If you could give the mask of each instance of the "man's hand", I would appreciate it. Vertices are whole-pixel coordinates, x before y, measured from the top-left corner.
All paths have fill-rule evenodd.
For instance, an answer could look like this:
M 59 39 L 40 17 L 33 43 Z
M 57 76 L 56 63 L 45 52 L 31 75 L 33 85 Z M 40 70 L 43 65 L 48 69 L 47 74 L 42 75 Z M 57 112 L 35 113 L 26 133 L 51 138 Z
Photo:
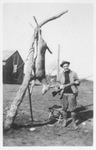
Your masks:
M 78 80 L 74 81 L 75 86 L 76 85 L 79 85 L 80 84 Z
M 64 89 L 65 87 L 65 85 L 60 85 L 60 89 Z

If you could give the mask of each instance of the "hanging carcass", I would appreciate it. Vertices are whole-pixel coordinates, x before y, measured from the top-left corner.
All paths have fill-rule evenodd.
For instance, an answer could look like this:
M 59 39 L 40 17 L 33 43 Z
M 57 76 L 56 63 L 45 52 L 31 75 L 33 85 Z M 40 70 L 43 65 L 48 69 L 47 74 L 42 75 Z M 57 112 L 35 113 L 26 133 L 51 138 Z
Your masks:
M 38 29 L 37 36 L 37 43 L 36 56 L 34 60 L 34 64 L 33 66 L 32 73 L 35 74 L 31 77 L 30 81 L 33 80 L 34 80 L 38 79 L 42 84 L 43 85 L 42 94 L 45 94 L 48 90 L 50 87 L 50 86 L 47 82 L 45 70 L 45 54 L 47 49 L 52 55 L 52 53 L 48 46 L 47 45 L 47 44 L 42 37 L 42 33 L 41 29 Z

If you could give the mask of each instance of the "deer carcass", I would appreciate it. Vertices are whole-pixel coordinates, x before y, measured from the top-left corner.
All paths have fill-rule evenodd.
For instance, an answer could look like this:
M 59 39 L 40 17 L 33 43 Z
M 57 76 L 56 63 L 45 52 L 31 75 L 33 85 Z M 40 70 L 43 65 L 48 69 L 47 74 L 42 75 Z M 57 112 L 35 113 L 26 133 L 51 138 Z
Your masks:
M 36 56 L 34 60 L 34 66 L 32 72 L 34 72 L 34 74 L 31 78 L 30 80 L 34 80 L 38 79 L 43 85 L 42 94 L 44 94 L 48 91 L 49 87 L 48 83 L 47 82 L 45 70 L 45 54 L 47 49 L 52 55 L 52 53 L 47 45 L 47 43 L 43 40 L 41 32 L 41 30 L 39 30 L 38 33 L 38 41 L 37 45 L 39 45 L 37 47 Z

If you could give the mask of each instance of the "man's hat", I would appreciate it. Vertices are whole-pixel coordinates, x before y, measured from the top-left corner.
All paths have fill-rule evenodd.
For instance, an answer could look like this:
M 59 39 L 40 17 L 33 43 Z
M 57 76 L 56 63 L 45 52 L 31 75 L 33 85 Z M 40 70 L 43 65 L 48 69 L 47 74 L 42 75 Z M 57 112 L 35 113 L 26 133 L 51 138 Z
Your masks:
M 62 63 L 60 65 L 62 68 L 64 64 L 68 64 L 69 66 L 70 62 L 66 61 L 62 61 Z

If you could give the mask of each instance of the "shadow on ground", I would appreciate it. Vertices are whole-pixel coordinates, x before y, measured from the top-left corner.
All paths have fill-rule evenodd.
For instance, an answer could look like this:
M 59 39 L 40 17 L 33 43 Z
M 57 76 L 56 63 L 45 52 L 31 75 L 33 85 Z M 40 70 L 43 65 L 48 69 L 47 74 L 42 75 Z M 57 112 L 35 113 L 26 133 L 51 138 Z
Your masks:
M 93 106 L 93 104 L 89 104 L 91 105 L 82 106 L 77 108 L 76 111 L 78 115 L 77 116 L 78 121 L 79 120 L 77 124 L 78 125 L 85 121 L 86 121 L 93 118 L 93 110 L 91 110 L 87 109 L 91 106 Z
M 93 105 L 94 104 L 89 104 L 91 105 L 82 106 L 82 105 L 76 108 L 77 117 L 75 118 L 78 120 L 77 125 L 81 124 L 81 123 L 90 119 L 93 118 L 93 110 L 88 110 L 89 107 Z M 34 120 L 33 122 L 31 121 L 25 124 L 21 124 L 13 123 L 12 128 L 12 129 L 17 130 L 21 128 L 25 128 L 36 127 L 42 126 L 50 124 L 53 124 L 57 122 L 57 119 L 55 118 L 51 119 L 53 120 L 48 119 L 41 121 L 36 121 Z M 70 112 L 68 112 L 68 118 L 70 118 Z M 69 120 L 67 125 L 69 125 L 71 122 L 71 120 Z

